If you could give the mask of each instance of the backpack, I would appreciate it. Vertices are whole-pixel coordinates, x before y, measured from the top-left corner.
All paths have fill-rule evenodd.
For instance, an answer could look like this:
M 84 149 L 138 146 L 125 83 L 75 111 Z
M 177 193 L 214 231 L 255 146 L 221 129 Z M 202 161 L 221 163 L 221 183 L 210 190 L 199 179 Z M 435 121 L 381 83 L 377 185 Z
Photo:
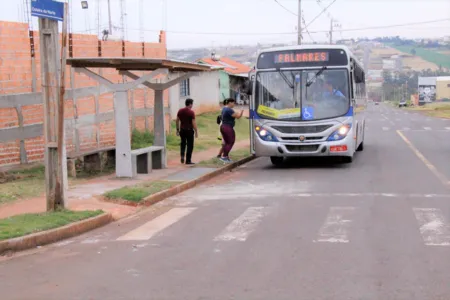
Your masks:
M 218 125 L 220 125 L 222 121 L 222 117 L 220 114 L 218 117 L 217 115 L 217 120 L 216 121 Z

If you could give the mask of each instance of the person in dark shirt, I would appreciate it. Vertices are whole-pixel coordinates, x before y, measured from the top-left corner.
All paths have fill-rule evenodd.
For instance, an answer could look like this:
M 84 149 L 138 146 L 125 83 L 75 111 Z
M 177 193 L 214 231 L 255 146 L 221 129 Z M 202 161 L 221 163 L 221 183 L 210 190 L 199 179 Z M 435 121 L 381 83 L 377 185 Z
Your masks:
M 235 104 L 235 100 L 231 98 L 225 100 L 227 104 L 222 110 L 222 123 L 220 129 L 224 142 L 223 150 L 221 160 L 227 163 L 231 162 L 230 157 L 229 159 L 229 154 L 235 142 L 235 133 L 234 129 L 235 123 L 235 119 L 240 119 L 243 115 L 243 111 L 236 113 L 233 109 Z
M 191 159 L 194 146 L 194 135 L 196 139 L 198 136 L 197 125 L 195 119 L 195 113 L 192 109 L 193 105 L 193 100 L 189 98 L 185 102 L 185 108 L 183 108 L 178 111 L 176 123 L 177 135 L 181 137 L 180 151 L 181 159 L 181 163 L 185 163 L 185 151 L 186 153 L 186 164 L 193 164 Z M 187 151 L 185 150 L 187 146 Z

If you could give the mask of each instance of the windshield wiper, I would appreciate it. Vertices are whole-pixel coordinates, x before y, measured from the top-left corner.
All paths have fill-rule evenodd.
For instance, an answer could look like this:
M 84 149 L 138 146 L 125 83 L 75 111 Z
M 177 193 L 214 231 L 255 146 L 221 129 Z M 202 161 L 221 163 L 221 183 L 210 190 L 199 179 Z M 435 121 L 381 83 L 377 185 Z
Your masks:
M 279 70 L 277 70 L 284 80 L 288 86 L 292 89 L 294 88 L 294 84 L 290 82 L 286 75 L 283 72 L 278 69 Z
M 315 79 L 320 75 L 324 72 L 323 71 L 327 69 L 327 66 L 323 66 L 306 84 L 306 87 L 308 87 L 313 84 Z

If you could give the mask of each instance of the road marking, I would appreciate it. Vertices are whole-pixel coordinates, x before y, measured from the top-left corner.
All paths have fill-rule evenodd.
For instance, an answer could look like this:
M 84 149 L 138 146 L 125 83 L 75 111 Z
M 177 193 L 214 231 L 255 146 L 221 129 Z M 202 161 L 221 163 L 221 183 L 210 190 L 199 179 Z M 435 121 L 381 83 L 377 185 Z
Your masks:
M 370 197 L 395 198 L 450 198 L 450 194 L 406 194 L 384 193 L 301 193 L 303 194 L 289 195 L 285 195 L 286 197 L 291 196 L 295 196 L 303 198 L 318 197 L 343 197 L 347 198 L 354 197 L 363 197 L 361 198 Z
M 423 129 L 428 131 L 432 129 L 429 127 L 423 127 L 425 128 Z
M 352 207 L 331 207 L 326 218 L 325 222 L 319 231 L 319 237 L 316 242 L 345 243 L 349 243 L 348 232 L 352 221 L 350 218 L 353 214 L 356 208 Z
M 445 219 L 440 209 L 430 208 L 413 208 L 416 218 L 420 225 L 420 232 L 426 245 L 431 246 L 450 246 L 450 226 L 445 223 Z
M 263 217 L 267 214 L 267 208 L 263 207 L 250 207 L 237 218 L 230 223 L 219 235 L 214 238 L 214 241 L 230 241 L 234 240 L 242 242 L 246 240 L 251 233 L 255 230 L 257 226 L 261 221 Z
M 390 129 L 387 127 L 383 127 L 383 129 L 382 127 L 383 131 L 388 131 Z
M 117 239 L 119 241 L 142 240 L 148 240 L 160 232 L 173 224 L 177 222 L 184 217 L 192 213 L 192 212 L 198 208 L 188 207 L 184 208 L 174 208 L 152 220 L 137 228 L 122 236 Z
M 445 127 L 446 130 L 450 130 L 450 127 Z
M 405 135 L 398 130 L 397 131 L 397 132 L 404 141 L 416 155 L 428 168 L 444 185 L 445 186 L 450 187 L 450 181 L 443 174 L 439 172 L 435 166 L 429 161 L 428 161 L 422 153 L 407 139 Z

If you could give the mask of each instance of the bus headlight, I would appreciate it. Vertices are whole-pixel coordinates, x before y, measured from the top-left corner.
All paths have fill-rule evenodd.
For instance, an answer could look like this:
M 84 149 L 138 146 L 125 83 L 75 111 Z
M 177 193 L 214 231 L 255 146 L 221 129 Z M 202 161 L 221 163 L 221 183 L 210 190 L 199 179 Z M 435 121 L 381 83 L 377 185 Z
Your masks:
M 276 142 L 278 141 L 276 137 L 271 133 L 265 129 L 260 126 L 255 126 L 255 130 L 259 137 L 264 141 L 272 142 Z
M 344 124 L 346 125 L 342 125 L 339 129 L 335 131 L 328 137 L 327 141 L 336 141 L 341 140 L 346 137 L 349 132 L 350 132 L 352 125 L 353 124 Z

